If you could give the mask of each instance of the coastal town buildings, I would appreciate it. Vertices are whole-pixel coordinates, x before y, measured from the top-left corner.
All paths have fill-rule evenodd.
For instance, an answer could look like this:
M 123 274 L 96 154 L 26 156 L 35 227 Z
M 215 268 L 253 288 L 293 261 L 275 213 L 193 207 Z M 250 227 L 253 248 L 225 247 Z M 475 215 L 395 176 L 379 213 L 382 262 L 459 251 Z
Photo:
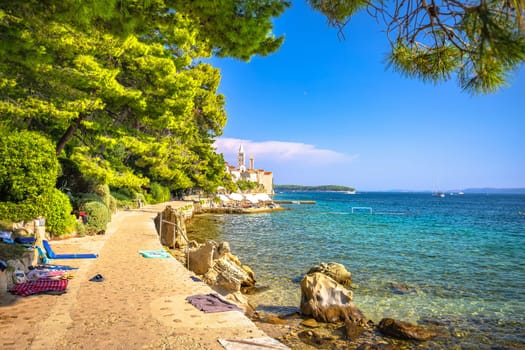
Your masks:
M 273 188 L 273 173 L 269 171 L 265 171 L 264 169 L 255 169 L 254 162 L 254 158 L 252 155 L 249 159 L 249 168 L 246 167 L 246 154 L 241 143 L 238 151 L 237 160 L 237 167 L 227 164 L 226 166 L 226 170 L 231 176 L 233 181 L 236 182 L 240 180 L 247 181 L 259 184 L 263 188 L 265 193 L 270 195 L 274 193 Z

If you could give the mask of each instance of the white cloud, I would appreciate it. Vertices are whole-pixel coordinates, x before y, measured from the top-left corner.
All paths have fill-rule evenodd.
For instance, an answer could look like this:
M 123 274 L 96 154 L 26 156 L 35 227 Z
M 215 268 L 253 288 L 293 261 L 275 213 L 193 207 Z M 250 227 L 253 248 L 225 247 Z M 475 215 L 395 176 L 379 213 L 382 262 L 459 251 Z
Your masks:
M 291 162 L 307 162 L 311 165 L 313 164 L 322 165 L 338 163 L 348 163 L 358 157 L 355 155 L 348 155 L 332 150 L 318 148 L 314 145 L 294 142 L 272 141 L 267 141 L 257 142 L 249 140 L 233 138 L 221 138 L 215 141 L 215 146 L 218 152 L 224 154 L 225 160 L 235 164 L 239 146 L 242 144 L 247 157 L 253 156 L 259 163 L 264 160 L 271 160 L 272 163 Z

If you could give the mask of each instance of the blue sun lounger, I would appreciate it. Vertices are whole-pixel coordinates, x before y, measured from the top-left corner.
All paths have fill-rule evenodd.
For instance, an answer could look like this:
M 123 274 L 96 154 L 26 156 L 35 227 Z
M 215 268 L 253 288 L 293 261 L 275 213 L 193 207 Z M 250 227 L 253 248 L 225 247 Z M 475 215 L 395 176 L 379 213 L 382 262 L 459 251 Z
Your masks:
M 55 254 L 52 249 L 51 246 L 48 241 L 44 240 L 43 241 L 43 245 L 46 251 L 47 255 L 49 259 L 86 259 L 97 258 L 99 254 Z

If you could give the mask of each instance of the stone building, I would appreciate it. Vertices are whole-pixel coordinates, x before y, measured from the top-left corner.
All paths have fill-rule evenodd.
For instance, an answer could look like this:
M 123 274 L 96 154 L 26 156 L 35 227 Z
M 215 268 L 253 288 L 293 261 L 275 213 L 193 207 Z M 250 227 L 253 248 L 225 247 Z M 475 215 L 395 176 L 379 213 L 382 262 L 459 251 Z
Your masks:
M 248 181 L 257 183 L 263 186 L 265 193 L 272 195 L 273 193 L 273 173 L 262 169 L 255 169 L 254 164 L 254 158 L 252 155 L 249 159 L 249 168 L 246 167 L 246 155 L 243 147 L 241 143 L 238 151 L 237 160 L 237 167 L 231 165 L 227 165 L 226 171 L 232 176 L 232 180 L 236 182 L 240 180 Z

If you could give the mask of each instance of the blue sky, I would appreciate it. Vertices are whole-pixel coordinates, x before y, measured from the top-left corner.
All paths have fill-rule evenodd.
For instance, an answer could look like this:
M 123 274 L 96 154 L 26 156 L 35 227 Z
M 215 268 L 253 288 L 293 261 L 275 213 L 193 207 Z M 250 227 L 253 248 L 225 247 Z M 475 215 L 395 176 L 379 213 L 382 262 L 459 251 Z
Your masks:
M 255 157 L 255 168 L 274 172 L 274 183 L 313 185 L 332 184 L 352 186 L 361 191 L 380 190 L 449 190 L 476 187 L 525 187 L 525 73 L 524 67 L 510 78 L 510 86 L 494 94 L 473 96 L 460 90 L 454 80 L 436 85 L 406 78 L 387 68 L 385 60 L 389 47 L 381 26 L 365 14 L 355 17 L 345 29 L 346 40 L 339 40 L 336 30 L 328 26 L 325 17 L 311 10 L 304 1 L 294 1 L 293 6 L 275 21 L 275 35 L 285 35 L 285 42 L 278 52 L 266 57 L 255 57 L 248 63 L 231 59 L 213 59 L 212 64 L 221 69 L 222 79 L 219 92 L 225 95 L 228 123 L 215 145 L 229 163 L 236 165 L 236 152 L 242 142 L 246 155 Z

